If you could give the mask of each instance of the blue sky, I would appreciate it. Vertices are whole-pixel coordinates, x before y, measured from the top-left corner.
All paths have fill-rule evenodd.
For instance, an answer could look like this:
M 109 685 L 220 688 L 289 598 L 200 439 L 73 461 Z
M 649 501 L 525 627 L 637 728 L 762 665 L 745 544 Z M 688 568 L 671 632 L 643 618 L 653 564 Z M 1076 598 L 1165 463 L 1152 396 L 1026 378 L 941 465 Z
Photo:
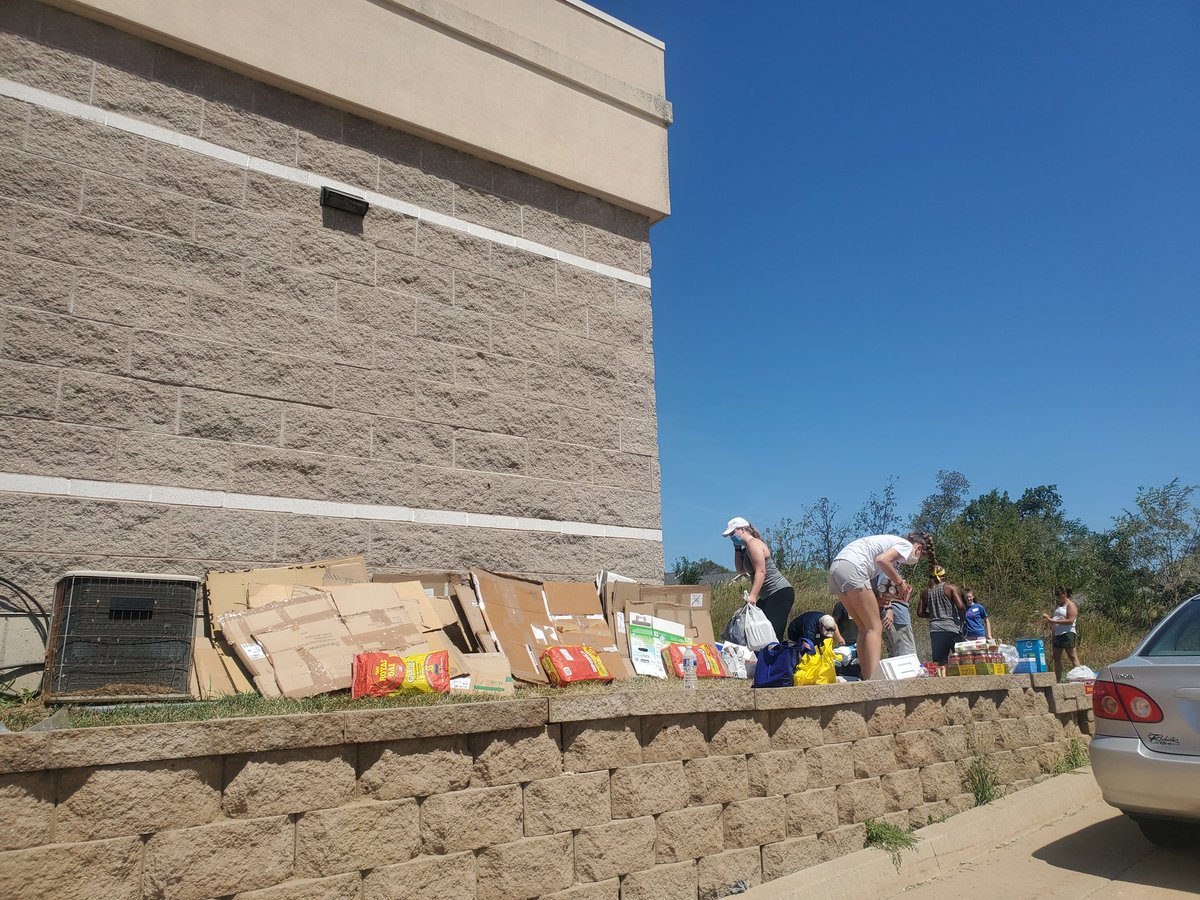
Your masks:
M 669 133 L 672 216 L 652 229 L 655 345 L 665 558 L 710 556 L 728 564 L 728 542 L 718 536 L 728 516 L 743 514 L 761 528 L 828 494 L 850 515 L 893 474 L 904 513 L 932 490 L 938 469 L 958 469 L 972 481 L 972 495 L 995 487 L 1017 496 L 1028 485 L 1057 483 L 1069 514 L 1100 530 L 1133 501 L 1137 487 L 1200 477 L 1200 3 L 871 2 L 719 3 L 708 0 L 592 0 L 595 6 L 666 42 L 667 93 L 676 116 Z

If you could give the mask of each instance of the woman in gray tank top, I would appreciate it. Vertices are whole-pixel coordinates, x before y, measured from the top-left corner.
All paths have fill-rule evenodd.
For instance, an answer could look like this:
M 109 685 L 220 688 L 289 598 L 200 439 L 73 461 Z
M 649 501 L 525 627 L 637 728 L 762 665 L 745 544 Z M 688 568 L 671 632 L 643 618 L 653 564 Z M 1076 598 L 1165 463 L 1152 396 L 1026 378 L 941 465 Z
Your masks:
M 728 522 L 723 535 L 730 538 L 735 548 L 734 561 L 736 571 L 751 577 L 752 583 L 748 593 L 749 602 L 758 606 L 772 624 L 778 640 L 784 640 L 788 618 L 795 599 L 794 589 L 778 569 L 771 556 L 770 550 L 754 527 L 743 517 L 735 517 Z
M 917 609 L 918 616 L 929 619 L 932 658 L 940 666 L 945 666 L 955 643 L 962 640 L 963 614 L 966 606 L 958 586 L 945 581 L 945 570 L 937 564 L 935 555 L 931 561 L 932 578 L 929 585 L 922 594 Z

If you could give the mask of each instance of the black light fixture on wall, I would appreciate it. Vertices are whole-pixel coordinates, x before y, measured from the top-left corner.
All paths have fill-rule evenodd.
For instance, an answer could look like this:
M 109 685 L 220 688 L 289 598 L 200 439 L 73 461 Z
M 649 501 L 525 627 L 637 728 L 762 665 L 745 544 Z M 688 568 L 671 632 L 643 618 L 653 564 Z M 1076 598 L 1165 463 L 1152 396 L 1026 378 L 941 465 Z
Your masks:
M 323 186 L 320 195 L 320 205 L 336 209 L 360 216 L 365 216 L 371 205 L 364 199 L 354 195 L 342 192 Z

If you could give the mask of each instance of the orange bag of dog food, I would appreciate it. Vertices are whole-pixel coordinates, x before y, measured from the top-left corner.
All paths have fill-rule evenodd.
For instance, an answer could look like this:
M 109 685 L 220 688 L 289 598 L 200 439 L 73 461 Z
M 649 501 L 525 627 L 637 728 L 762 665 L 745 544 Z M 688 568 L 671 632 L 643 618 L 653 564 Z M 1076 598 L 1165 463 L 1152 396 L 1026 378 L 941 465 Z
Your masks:
M 611 682 L 613 678 L 595 650 L 586 646 L 551 646 L 540 655 L 540 663 L 550 682 L 556 686 L 583 681 Z
M 356 654 L 353 665 L 352 696 L 355 700 L 362 697 L 387 697 L 410 691 L 437 693 L 448 693 L 450 688 L 449 663 L 447 650 L 404 656 L 381 652 L 372 652 Z
M 697 660 L 697 677 L 726 678 L 728 674 L 721 655 L 714 645 L 705 643 L 691 644 L 672 644 L 667 645 L 663 651 L 664 661 L 671 672 L 677 677 L 683 678 L 682 652 L 685 647 L 690 647 Z

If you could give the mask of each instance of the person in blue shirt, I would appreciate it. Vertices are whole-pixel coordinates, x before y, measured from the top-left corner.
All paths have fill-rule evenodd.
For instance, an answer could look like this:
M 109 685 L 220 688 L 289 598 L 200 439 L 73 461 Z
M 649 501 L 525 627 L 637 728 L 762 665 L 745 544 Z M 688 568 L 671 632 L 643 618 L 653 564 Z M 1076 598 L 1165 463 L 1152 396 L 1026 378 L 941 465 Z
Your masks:
M 991 640 L 992 636 L 990 621 L 986 608 L 977 599 L 972 589 L 966 589 L 965 596 L 966 608 L 964 614 L 963 636 L 964 640 L 974 640 L 984 638 Z

